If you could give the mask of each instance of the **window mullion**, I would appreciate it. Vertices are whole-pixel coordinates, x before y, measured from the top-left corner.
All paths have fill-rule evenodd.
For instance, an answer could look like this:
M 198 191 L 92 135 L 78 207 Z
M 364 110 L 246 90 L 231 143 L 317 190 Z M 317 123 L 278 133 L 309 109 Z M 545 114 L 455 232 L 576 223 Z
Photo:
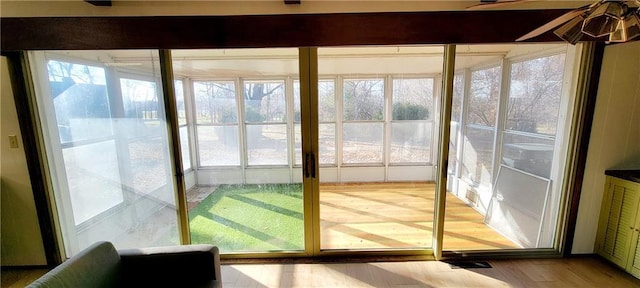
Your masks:
M 492 175 L 491 179 L 495 179 L 500 166 L 502 162 L 501 160 L 502 148 L 503 134 L 505 126 L 507 114 L 507 110 L 509 98 L 510 76 L 511 67 L 510 63 L 507 59 L 503 59 L 501 65 L 501 71 L 500 94 L 496 110 L 497 111 L 495 128 L 493 156 L 492 171 Z
M 392 131 L 391 130 L 392 112 L 393 82 L 393 78 L 389 75 L 385 77 L 384 96 L 383 94 L 384 104 L 383 109 L 384 113 L 383 120 L 383 164 L 385 168 L 385 177 L 384 182 L 388 181 L 389 177 L 390 156 Z
M 239 143 L 238 147 L 240 156 L 240 170 L 242 174 L 242 183 L 246 183 L 246 171 L 248 160 L 247 148 L 246 135 L 245 107 L 244 98 L 244 79 L 239 77 L 234 79 L 235 90 L 236 94 L 237 117 L 236 122 L 238 126 L 239 139 Z
M 337 176 L 337 181 L 341 183 L 341 169 L 344 163 L 343 158 L 343 127 L 344 123 L 343 108 L 343 95 L 344 79 L 341 75 L 336 77 L 335 92 L 335 103 L 336 137 L 336 148 L 337 152 L 336 154 Z
M 200 166 L 199 158 L 199 152 L 197 146 L 196 119 L 196 112 L 192 86 L 193 84 L 191 78 L 183 78 L 183 89 L 185 105 L 186 121 L 186 125 L 188 133 L 191 165 L 191 168 L 197 172 L 197 170 Z

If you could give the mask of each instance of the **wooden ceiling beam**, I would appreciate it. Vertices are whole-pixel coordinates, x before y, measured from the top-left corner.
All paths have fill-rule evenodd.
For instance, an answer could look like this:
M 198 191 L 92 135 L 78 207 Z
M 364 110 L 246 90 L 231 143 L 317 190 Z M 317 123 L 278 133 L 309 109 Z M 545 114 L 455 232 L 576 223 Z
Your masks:
M 496 43 L 514 43 L 515 39 L 569 11 L 561 9 L 555 10 L 468 11 L 312 14 L 258 15 L 234 16 L 147 16 L 125 17 L 58 17 L 0 18 L 0 49 L 4 51 L 27 50 L 82 49 L 180 49 L 225 48 L 298 47 L 311 47 L 353 45 L 465 44 Z M 560 38 L 549 32 L 527 41 L 532 42 L 561 42 Z

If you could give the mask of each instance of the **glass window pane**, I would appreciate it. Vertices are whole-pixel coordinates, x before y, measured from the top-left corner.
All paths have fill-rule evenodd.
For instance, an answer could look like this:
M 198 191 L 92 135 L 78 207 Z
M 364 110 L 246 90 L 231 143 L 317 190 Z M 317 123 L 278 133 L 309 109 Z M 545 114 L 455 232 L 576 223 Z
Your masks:
M 382 250 L 424 248 L 432 247 L 430 223 L 433 218 L 432 203 L 429 199 L 433 199 L 433 183 L 431 151 L 427 143 L 431 141 L 431 119 L 436 119 L 436 112 L 431 105 L 435 101 L 433 76 L 442 74 L 443 60 L 443 46 L 369 46 L 365 47 L 340 47 L 318 48 L 319 94 L 318 112 L 320 121 L 318 148 L 321 168 L 319 191 L 320 250 L 350 251 L 371 249 Z
M 299 80 L 295 80 L 293 83 L 293 99 L 294 103 L 293 107 L 294 113 L 294 117 L 293 121 L 297 123 L 301 121 L 300 100 L 300 84 Z
M 238 122 L 235 86 L 234 81 L 212 81 L 206 82 L 198 81 L 193 83 L 194 88 L 196 124 L 229 124 Z
M 336 161 L 336 125 L 332 123 L 330 124 L 319 124 L 319 161 L 321 165 L 333 165 L 337 164 Z
M 240 159 L 238 141 L 238 125 L 226 125 L 224 126 L 197 126 L 197 134 L 199 161 L 200 166 L 236 166 L 240 165 Z
M 392 132 L 391 143 L 390 159 L 392 163 L 426 163 L 430 162 L 430 147 L 432 128 L 432 123 L 425 121 L 413 121 L 409 122 L 391 123 Z
M 514 168 L 540 176 L 545 178 L 549 178 L 551 169 L 554 151 L 554 141 L 549 139 L 542 139 L 537 137 L 533 137 L 525 135 L 521 135 L 505 132 L 503 140 L 502 157 L 502 163 Z
M 187 170 L 192 168 L 191 163 L 190 144 L 189 139 L 188 128 L 185 126 L 179 128 L 180 138 L 181 147 L 181 151 L 183 170 Z
M 451 121 L 459 122 L 461 121 L 464 92 L 464 75 L 459 73 L 454 75 L 452 102 Z
M 318 106 L 319 122 L 335 122 L 335 84 L 334 80 L 318 80 Z
M 551 174 L 552 166 L 563 165 L 563 156 L 554 151 L 556 128 L 567 124 L 557 125 L 558 114 L 568 102 L 559 100 L 570 95 L 562 95 L 562 86 L 565 79 L 565 55 L 557 55 L 569 47 L 566 43 L 557 44 L 477 45 L 459 45 L 456 57 L 456 73 L 454 79 L 450 143 L 448 188 L 454 197 L 447 198 L 445 218 L 457 219 L 465 215 L 454 212 L 462 206 L 468 206 L 478 212 L 483 223 L 459 225 L 453 221 L 445 224 L 443 250 L 472 250 L 538 248 L 552 247 L 554 243 L 558 210 L 562 194 L 558 185 L 547 186 L 544 178 L 555 177 Z M 532 210 L 529 204 L 535 199 L 544 200 Z M 502 64 L 508 65 L 508 69 L 501 71 Z M 540 214 L 538 207 L 544 211 L 544 215 Z M 495 63 L 492 67 L 485 64 Z
M 449 157 L 448 173 L 451 175 L 455 175 L 458 165 L 458 160 L 457 156 L 458 148 L 458 141 L 461 131 L 461 121 L 464 92 L 464 74 L 458 73 L 454 75 L 453 87 L 452 104 L 450 130 Z
M 47 64 L 49 75 L 49 83 L 55 111 L 59 135 L 61 143 L 67 143 L 105 137 L 112 135 L 111 109 L 107 93 L 105 73 L 103 68 L 54 60 L 50 60 Z
M 106 85 L 106 77 L 104 68 L 93 65 L 74 63 L 67 61 L 56 60 L 52 59 L 47 62 L 47 69 L 50 86 L 52 90 L 52 94 L 54 97 L 75 84 L 81 84 Z
M 128 146 L 131 169 L 133 179 L 131 187 L 138 193 L 146 194 L 161 188 L 167 184 L 167 175 L 169 175 L 169 168 L 167 160 L 164 156 L 168 153 L 166 145 L 150 139 L 141 139 L 130 142 Z
M 343 90 L 343 117 L 345 121 L 380 121 L 384 119 L 383 115 L 384 99 L 384 79 L 352 79 L 350 80 L 345 80 Z
M 120 81 L 124 106 L 125 114 L 128 118 L 137 119 L 143 121 L 158 119 L 158 113 L 161 108 L 158 104 L 158 100 L 156 86 L 155 82 L 133 79 L 121 78 Z M 139 120 L 137 124 L 143 124 Z
M 348 164 L 382 163 L 383 155 L 382 153 L 383 149 L 383 123 L 345 123 L 343 126 L 343 163 Z
M 133 178 L 130 187 L 141 193 L 149 193 L 163 186 L 167 183 L 164 175 L 168 173 L 167 167 L 165 166 L 163 154 L 169 151 L 164 152 L 161 150 L 166 149 L 165 145 L 154 140 L 155 137 L 163 137 L 166 133 L 166 127 L 161 125 L 159 119 L 159 113 L 161 113 L 155 82 L 133 79 L 120 78 L 125 113 L 128 117 L 129 127 L 131 129 L 130 140 L 128 144 L 129 156 Z
M 449 162 L 447 167 L 448 169 L 448 174 L 453 175 L 457 169 L 458 161 L 457 155 L 458 149 L 458 142 L 460 130 L 460 124 L 457 122 L 451 121 L 450 127 L 450 131 L 449 151 L 448 160 Z
M 494 126 L 496 121 L 497 107 L 500 89 L 501 71 L 500 66 L 492 68 L 474 71 L 471 73 L 470 96 L 468 108 L 468 115 L 467 122 L 471 124 L 476 124 L 486 126 Z
M 244 84 L 245 114 L 245 121 L 248 123 L 282 123 L 286 121 L 286 103 L 284 81 L 246 81 Z
M 115 141 L 110 140 L 102 142 L 63 149 L 63 155 L 66 175 L 69 182 L 69 191 L 75 224 L 78 225 L 97 216 L 113 207 L 115 207 L 124 201 L 121 184 L 120 169 L 118 165 L 116 147 Z M 86 192 L 91 190 L 91 194 Z
M 184 92 L 183 81 L 181 80 L 175 80 L 174 83 L 175 94 L 178 120 L 179 125 L 186 125 L 187 123 L 186 112 L 186 106 L 184 96 Z
M 551 135 L 555 135 L 557 123 L 558 112 L 560 101 L 564 69 L 564 54 L 560 54 L 526 61 L 512 64 L 511 67 L 510 89 L 506 123 L 505 129 L 544 134 Z
M 36 90 L 51 92 L 36 95 L 42 128 L 45 133 L 44 145 L 48 158 L 55 200 L 65 249 L 68 256 L 72 256 L 97 241 L 110 241 L 119 249 L 179 244 L 174 178 L 170 171 L 171 166 L 168 134 L 161 88 L 153 79 L 159 79 L 158 51 L 142 50 L 128 51 L 102 50 L 98 51 L 65 51 L 29 52 L 34 54 L 32 62 L 34 83 L 50 88 Z M 142 64 L 133 68 L 116 62 L 124 57 L 133 57 Z M 44 71 L 48 74 L 46 78 L 40 78 Z M 108 64 L 99 60 L 108 59 Z M 41 62 L 37 59 L 48 59 Z
M 481 184 L 490 187 L 492 174 L 492 163 L 494 140 L 494 130 L 490 129 L 482 129 L 467 127 L 463 145 L 462 176 L 478 184 Z
M 299 124 L 294 124 L 294 140 L 295 138 L 294 145 L 294 163 L 297 167 L 302 165 L 302 157 L 303 157 L 302 153 L 301 132 L 301 125 Z
M 393 120 L 426 120 L 431 119 L 431 113 L 433 110 L 433 86 L 434 80 L 431 78 L 426 78 L 422 79 L 393 79 Z
M 288 162 L 287 135 L 287 124 L 272 124 L 270 125 L 246 125 L 248 164 L 251 165 L 286 165 Z
M 318 106 L 319 122 L 335 122 L 335 84 L 333 80 L 318 80 Z M 295 80 L 293 85 L 294 91 L 294 121 L 299 123 L 300 119 L 300 85 L 299 80 Z
M 198 108 L 198 119 L 209 117 L 197 126 L 201 163 L 216 169 L 200 169 L 198 173 L 196 188 L 187 193 L 190 236 L 193 244 L 213 244 L 220 248 L 221 253 L 302 253 L 304 249 L 304 206 L 301 169 L 290 164 L 300 163 L 300 125 L 295 123 L 300 121 L 298 69 L 298 48 L 277 48 L 273 49 L 232 49 L 172 50 L 174 74 L 188 75 L 202 79 L 220 77 L 234 81 L 210 81 L 217 83 L 228 83 L 228 96 L 222 97 L 229 103 L 219 102 L 215 106 L 231 107 L 234 112 L 233 119 L 220 112 L 215 117 L 206 113 L 216 113 L 215 108 Z M 231 93 L 231 83 L 235 83 L 235 91 Z M 237 104 L 228 100 L 237 98 Z

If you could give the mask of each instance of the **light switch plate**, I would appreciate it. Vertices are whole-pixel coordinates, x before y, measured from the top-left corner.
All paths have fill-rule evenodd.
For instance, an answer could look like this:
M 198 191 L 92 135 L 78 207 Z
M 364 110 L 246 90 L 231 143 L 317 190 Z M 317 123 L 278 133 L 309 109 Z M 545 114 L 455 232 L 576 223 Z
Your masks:
M 20 147 L 18 145 L 18 140 L 16 135 L 9 135 L 10 148 L 16 148 Z

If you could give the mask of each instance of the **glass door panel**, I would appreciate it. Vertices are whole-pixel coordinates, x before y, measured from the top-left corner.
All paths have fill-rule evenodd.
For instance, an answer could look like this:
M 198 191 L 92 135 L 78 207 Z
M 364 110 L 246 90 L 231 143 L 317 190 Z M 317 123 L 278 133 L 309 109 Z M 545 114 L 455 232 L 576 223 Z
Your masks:
M 183 80 L 174 80 L 175 98 L 179 128 L 180 142 L 181 148 L 182 170 L 190 172 L 192 169 L 191 160 L 190 141 L 191 143 L 190 136 L 189 127 L 187 119 L 187 107 L 190 99 L 185 99 L 184 94 L 184 88 Z
M 491 200 L 491 191 L 493 176 L 494 152 L 502 77 L 502 55 L 467 54 L 469 55 L 456 55 L 456 73 L 454 79 L 454 94 L 451 123 L 451 132 L 449 168 L 449 191 L 446 198 L 443 250 L 490 249 L 513 248 L 517 246 L 484 223 L 487 208 Z M 466 51 L 465 47 L 458 47 L 457 51 Z
M 568 101 L 562 101 L 563 83 L 568 83 L 565 71 L 566 44 L 547 44 L 543 45 L 490 45 L 458 46 L 456 60 L 456 75 L 454 79 L 454 92 L 449 160 L 449 182 L 446 200 L 443 250 L 483 250 L 533 248 L 552 248 L 560 193 L 559 184 L 551 185 L 552 178 L 559 180 L 558 167 L 562 166 L 564 157 L 557 152 L 560 143 L 556 143 L 559 127 L 566 126 L 558 118 L 559 111 L 567 111 Z
M 434 149 L 436 145 L 433 125 L 438 113 L 434 108 L 439 92 L 437 85 L 443 66 L 443 46 L 427 47 L 376 47 L 318 48 L 318 64 L 319 74 L 318 93 L 320 186 L 319 184 L 320 251 L 345 250 L 373 250 L 428 249 L 432 247 L 432 239 L 435 180 Z
M 217 245 L 223 253 L 300 252 L 305 249 L 304 231 L 300 119 L 298 69 L 298 49 L 227 49 L 223 50 L 172 50 L 174 75 L 179 75 L 192 93 L 184 96 L 194 98 L 191 117 L 195 134 L 194 168 L 198 171 L 196 185 L 187 192 L 189 222 L 192 243 L 209 243 Z
M 104 240 L 113 242 L 118 249 L 179 244 L 174 184 L 168 145 L 169 140 L 160 83 L 158 51 L 99 51 L 31 52 L 31 59 L 36 87 L 36 94 L 50 171 L 57 211 L 67 256 L 72 256 L 96 241 Z M 132 57 L 135 61 L 112 61 Z

